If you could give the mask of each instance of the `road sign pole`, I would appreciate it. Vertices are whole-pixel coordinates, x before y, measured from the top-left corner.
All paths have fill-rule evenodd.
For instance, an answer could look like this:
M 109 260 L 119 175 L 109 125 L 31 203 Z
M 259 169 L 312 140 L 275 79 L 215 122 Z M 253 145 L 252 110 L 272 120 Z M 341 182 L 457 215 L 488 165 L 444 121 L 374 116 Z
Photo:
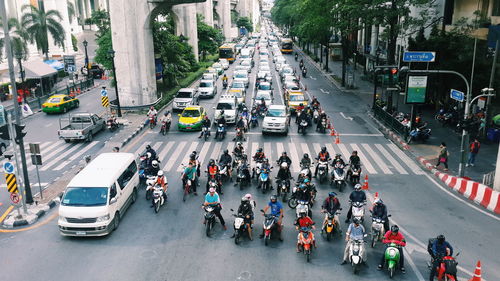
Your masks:
M 27 214 L 26 198 L 24 192 L 24 188 L 22 183 L 22 179 L 18 176 L 21 174 L 20 167 L 18 161 L 18 157 L 17 148 L 15 143 L 12 144 L 16 166 L 17 174 L 15 171 L 16 178 L 18 182 L 18 185 L 19 193 L 22 199 L 23 210 L 24 214 L 28 215 Z M 8 121 L 9 133 L 12 139 L 14 139 L 15 134 L 12 120 L 12 116 L 9 112 L 7 118 Z
M 36 169 L 37 176 L 39 185 L 39 190 L 41 199 L 43 200 L 43 191 L 41 185 L 39 172 L 38 165 L 35 165 Z

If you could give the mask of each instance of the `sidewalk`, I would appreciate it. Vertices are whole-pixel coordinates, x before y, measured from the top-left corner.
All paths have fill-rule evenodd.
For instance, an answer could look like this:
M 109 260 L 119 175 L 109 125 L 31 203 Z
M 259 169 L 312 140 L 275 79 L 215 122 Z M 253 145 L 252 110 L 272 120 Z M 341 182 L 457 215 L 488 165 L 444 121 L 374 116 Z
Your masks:
M 483 198 L 479 198 L 473 188 L 477 186 L 482 186 L 483 175 L 491 172 L 495 170 L 497 154 L 498 154 L 499 144 L 485 140 L 480 140 L 481 144 L 481 148 L 476 158 L 475 167 L 465 167 L 465 178 L 471 178 L 468 182 L 452 175 L 457 175 L 460 159 L 460 153 L 461 135 L 455 132 L 450 128 L 442 126 L 438 121 L 434 119 L 435 111 L 424 108 L 416 111 L 421 113 L 422 121 L 428 122 L 428 128 L 432 128 L 432 134 L 429 140 L 425 143 L 412 143 L 409 147 L 400 136 L 386 128 L 383 124 L 374 119 L 381 127 L 385 134 L 397 144 L 411 153 L 416 159 L 420 163 L 451 188 L 454 189 L 457 182 L 461 184 L 462 188 L 459 192 L 466 195 L 471 193 L 474 195 L 466 197 L 477 202 L 485 207 L 491 205 L 489 209 L 495 212 L 500 212 L 500 208 L 494 206 L 500 203 L 500 195 L 488 187 L 489 191 L 479 191 L 485 194 Z M 355 94 L 365 103 L 368 108 L 372 108 L 373 94 L 373 84 L 369 81 L 361 79 L 364 75 L 362 67 L 358 67 L 355 71 L 354 89 L 347 89 L 340 86 L 340 82 L 332 77 L 342 78 L 342 61 L 329 61 L 329 71 L 328 73 L 317 63 L 308 57 L 308 62 L 316 66 L 323 74 L 331 82 L 342 92 Z M 442 165 L 437 170 L 430 166 L 436 164 L 437 156 L 441 142 L 445 142 L 449 152 L 449 170 L 446 174 L 442 172 L 444 168 Z M 393 100 L 398 112 L 411 113 L 411 106 L 404 103 L 403 97 L 398 97 L 397 104 L 395 96 Z M 381 90 L 379 86 L 377 93 L 381 95 Z M 469 185 L 467 192 L 464 188 Z M 466 151 L 468 157 L 468 147 Z M 490 196 L 493 200 L 489 201 Z M 488 200 L 484 199 L 488 196 Z

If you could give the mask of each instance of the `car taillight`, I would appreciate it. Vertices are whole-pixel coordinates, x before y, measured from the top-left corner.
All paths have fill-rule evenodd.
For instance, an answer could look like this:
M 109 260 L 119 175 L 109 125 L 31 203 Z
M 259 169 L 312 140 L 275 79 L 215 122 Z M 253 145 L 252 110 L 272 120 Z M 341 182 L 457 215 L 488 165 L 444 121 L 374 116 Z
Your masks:
M 56 104 L 55 107 L 59 107 L 59 104 Z

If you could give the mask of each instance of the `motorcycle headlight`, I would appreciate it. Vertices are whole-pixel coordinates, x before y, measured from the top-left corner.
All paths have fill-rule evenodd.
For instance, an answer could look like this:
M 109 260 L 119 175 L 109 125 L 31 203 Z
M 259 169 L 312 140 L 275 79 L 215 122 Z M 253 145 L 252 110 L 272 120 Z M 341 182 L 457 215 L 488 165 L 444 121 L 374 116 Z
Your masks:
M 110 215 L 108 214 L 105 215 L 97 218 L 96 222 L 101 222 L 108 221 L 110 219 Z

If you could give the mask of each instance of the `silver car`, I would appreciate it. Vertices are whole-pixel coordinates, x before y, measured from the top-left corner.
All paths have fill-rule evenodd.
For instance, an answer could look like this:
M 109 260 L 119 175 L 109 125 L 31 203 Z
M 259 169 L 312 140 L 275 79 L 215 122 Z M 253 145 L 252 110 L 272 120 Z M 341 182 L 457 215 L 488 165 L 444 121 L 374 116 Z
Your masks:
M 213 80 L 201 80 L 198 89 L 198 91 L 200 98 L 203 97 L 208 97 L 206 98 L 214 97 L 217 93 L 217 87 Z
M 199 98 L 195 89 L 193 88 L 181 88 L 177 93 L 172 103 L 173 110 L 182 110 L 187 107 L 193 105 L 199 105 Z

